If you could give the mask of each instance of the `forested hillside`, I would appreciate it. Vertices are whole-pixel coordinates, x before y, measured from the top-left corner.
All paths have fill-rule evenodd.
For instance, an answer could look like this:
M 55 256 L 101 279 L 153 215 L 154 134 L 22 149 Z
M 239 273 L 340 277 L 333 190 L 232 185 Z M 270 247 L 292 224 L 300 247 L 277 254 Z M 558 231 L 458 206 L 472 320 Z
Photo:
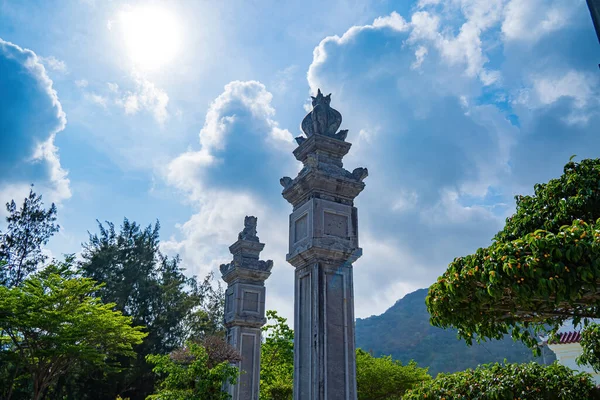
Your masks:
M 431 326 L 425 303 L 427 289 L 421 289 L 407 295 L 381 315 L 356 320 L 356 346 L 371 352 L 376 356 L 387 355 L 406 363 L 412 359 L 416 361 L 420 367 L 429 367 L 429 372 L 434 376 L 440 372 L 453 372 L 475 367 L 479 364 L 506 360 L 510 362 L 526 362 L 534 360 L 532 352 L 519 342 L 514 342 L 509 336 L 503 340 L 476 344 L 470 347 L 456 337 L 456 330 L 445 330 Z M 543 351 L 544 357 L 536 358 L 535 361 L 548 363 L 554 360 L 556 356 L 546 347 Z

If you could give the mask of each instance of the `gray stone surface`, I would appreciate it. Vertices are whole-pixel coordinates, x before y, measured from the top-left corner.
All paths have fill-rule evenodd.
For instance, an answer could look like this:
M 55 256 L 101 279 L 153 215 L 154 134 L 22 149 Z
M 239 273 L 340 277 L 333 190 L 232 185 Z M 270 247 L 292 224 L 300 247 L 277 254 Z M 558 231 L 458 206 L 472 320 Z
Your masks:
M 228 285 L 225 294 L 225 323 L 228 343 L 238 350 L 242 359 L 237 366 L 241 372 L 236 385 L 228 385 L 226 389 L 231 396 L 233 400 L 258 400 L 260 376 L 260 359 L 261 327 L 266 323 L 265 312 L 265 293 L 264 281 L 269 277 L 273 264 L 271 260 L 265 261 L 259 260 L 259 256 L 265 245 L 259 242 L 256 230 L 257 218 L 246 216 L 244 223 L 244 229 L 238 236 L 238 240 L 228 248 L 233 256 L 232 262 L 220 266 L 223 279 Z
M 590 12 L 596 33 L 599 41 L 600 41 L 600 0 L 587 0 L 587 2 Z
M 356 168 L 352 173 L 343 168 L 342 159 L 348 152 L 352 144 L 345 142 L 348 130 L 337 131 L 341 124 L 341 115 L 330 107 L 330 95 L 324 97 L 319 89 L 317 97 L 313 97 L 313 110 L 303 119 L 302 128 L 307 137 L 299 136 L 296 140 L 299 146 L 292 153 L 304 165 L 296 178 L 284 177 L 280 181 L 283 188 L 282 196 L 294 206 L 289 222 L 289 247 L 287 259 L 295 268 L 295 328 L 294 400 L 337 399 L 356 400 L 356 376 L 353 283 L 352 263 L 362 254 L 358 241 L 358 219 L 354 199 L 365 187 L 363 181 L 368 175 L 367 168 Z

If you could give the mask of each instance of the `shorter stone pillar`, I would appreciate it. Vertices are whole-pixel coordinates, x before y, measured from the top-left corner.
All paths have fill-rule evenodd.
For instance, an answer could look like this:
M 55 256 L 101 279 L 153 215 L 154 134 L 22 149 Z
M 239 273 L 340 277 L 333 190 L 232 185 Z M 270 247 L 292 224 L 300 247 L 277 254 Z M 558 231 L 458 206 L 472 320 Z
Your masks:
M 227 390 L 234 400 L 259 400 L 261 328 L 266 323 L 265 310 L 265 290 L 264 281 L 269 277 L 273 264 L 271 260 L 265 261 L 259 260 L 259 255 L 265 245 L 259 242 L 256 231 L 257 217 L 247 216 L 244 222 L 245 227 L 238 236 L 238 240 L 228 248 L 234 257 L 232 263 L 220 265 L 223 280 L 228 284 L 225 301 L 225 326 L 227 330 L 227 342 L 239 351 L 242 359 L 237 366 L 240 372 L 236 385 L 228 385 Z

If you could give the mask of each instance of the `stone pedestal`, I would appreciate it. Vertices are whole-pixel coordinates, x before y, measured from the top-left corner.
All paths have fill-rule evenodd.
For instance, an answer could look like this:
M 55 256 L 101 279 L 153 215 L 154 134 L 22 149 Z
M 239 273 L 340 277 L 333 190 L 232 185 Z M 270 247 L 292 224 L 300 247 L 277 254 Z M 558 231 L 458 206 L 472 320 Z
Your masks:
M 229 249 L 233 256 L 233 262 L 219 266 L 223 277 L 228 286 L 226 291 L 225 306 L 225 324 L 227 331 L 227 342 L 237 349 L 242 359 L 237 365 L 240 371 L 236 386 L 229 385 L 226 389 L 231 396 L 233 400 L 258 400 L 260 376 L 260 362 L 261 328 L 266 322 L 265 311 L 265 289 L 264 282 L 269 276 L 274 262 L 259 260 L 259 255 L 265 245 L 261 243 L 256 235 L 256 225 L 257 219 L 253 217 L 246 217 L 244 230 L 239 234 L 238 239 Z
M 351 173 L 343 168 L 342 159 L 349 151 L 351 144 L 344 141 L 347 131 L 336 132 L 341 123 L 341 115 L 329 107 L 328 96 L 322 96 L 321 91 L 313 101 L 314 110 L 303 121 L 302 127 L 307 136 L 296 139 L 300 146 L 294 151 L 295 157 L 305 165 L 295 179 L 282 177 L 283 197 L 294 206 L 289 222 L 289 252 L 286 260 L 295 267 L 295 323 L 294 400 L 356 400 L 356 373 L 352 263 L 362 254 L 358 242 L 357 210 L 353 205 L 354 198 L 364 189 L 363 179 L 369 174 L 365 168 L 357 168 Z

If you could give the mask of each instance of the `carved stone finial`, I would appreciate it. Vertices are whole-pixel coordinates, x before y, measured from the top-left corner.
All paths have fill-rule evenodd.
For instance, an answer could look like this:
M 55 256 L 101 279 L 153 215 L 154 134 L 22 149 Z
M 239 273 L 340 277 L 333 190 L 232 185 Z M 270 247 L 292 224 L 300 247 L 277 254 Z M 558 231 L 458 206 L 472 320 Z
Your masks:
M 246 216 L 244 222 L 244 229 L 240 232 L 238 236 L 238 240 L 243 240 L 259 242 L 259 238 L 257 236 L 257 217 L 251 216 Z
M 221 264 L 220 266 L 220 270 L 222 275 L 225 275 L 229 268 L 231 264 L 229 263 L 227 264 Z
M 308 137 L 317 134 L 324 135 L 342 140 L 341 136 L 337 137 L 336 133 L 340 126 L 342 121 L 342 117 L 341 114 L 330 106 L 331 98 L 331 94 L 324 96 L 323 95 L 319 88 L 318 93 L 316 97 L 311 96 L 312 102 L 313 110 L 306 115 L 302 122 L 301 128 Z
M 307 139 L 303 136 L 299 136 L 295 138 L 295 142 L 296 141 L 298 145 L 300 145 Z
M 348 130 L 340 130 L 339 132 L 335 134 L 335 138 L 336 138 L 342 141 L 345 141 L 346 138 L 348 133 Z
M 360 167 L 355 169 L 354 169 L 352 173 L 353 177 L 360 182 L 362 182 L 368 175 L 368 169 L 366 168 Z
M 284 188 L 284 189 L 288 187 L 292 182 L 292 180 L 291 178 L 286 176 L 280 179 L 280 183 Z

